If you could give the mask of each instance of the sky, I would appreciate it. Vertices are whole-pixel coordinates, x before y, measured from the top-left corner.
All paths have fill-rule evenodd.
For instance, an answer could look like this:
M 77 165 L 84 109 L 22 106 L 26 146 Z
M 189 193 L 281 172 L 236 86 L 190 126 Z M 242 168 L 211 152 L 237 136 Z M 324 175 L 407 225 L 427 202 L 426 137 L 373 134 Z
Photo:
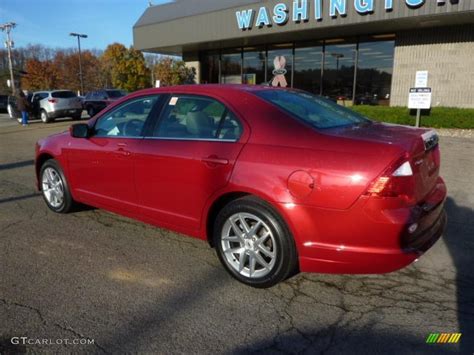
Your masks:
M 12 32 L 12 38 L 15 43 L 15 47 L 22 47 L 30 43 L 43 45 L 54 48 L 59 47 L 66 48 L 77 47 L 77 39 L 69 36 L 69 33 L 74 32 L 87 34 L 89 38 L 81 40 L 81 47 L 85 49 L 105 49 L 107 45 L 116 42 L 129 46 L 133 44 L 133 26 L 148 6 L 148 0 L 15 0 L 0 0 L 0 24 L 8 22 L 14 22 L 18 25 Z M 165 0 L 151 0 L 156 5 L 169 1 Z M 5 34 L 0 32 L 1 43 L 5 41 Z

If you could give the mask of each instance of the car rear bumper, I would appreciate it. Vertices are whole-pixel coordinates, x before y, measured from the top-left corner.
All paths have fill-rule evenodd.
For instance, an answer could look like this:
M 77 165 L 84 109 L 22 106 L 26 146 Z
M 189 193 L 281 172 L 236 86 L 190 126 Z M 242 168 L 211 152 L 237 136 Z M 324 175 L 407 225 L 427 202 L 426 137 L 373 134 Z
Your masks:
M 362 198 L 351 209 L 342 211 L 317 208 L 305 206 L 294 206 L 290 209 L 281 206 L 294 234 L 299 257 L 300 271 L 306 272 L 354 274 L 375 274 L 396 271 L 412 263 L 436 243 L 445 230 L 447 219 L 444 207 L 446 196 L 446 186 L 441 178 L 436 186 L 427 197 L 424 203 L 413 207 L 393 206 L 391 201 L 375 200 L 371 198 Z
M 77 115 L 82 114 L 83 109 L 81 108 L 73 108 L 69 109 L 65 109 L 55 110 L 47 113 L 50 118 L 58 118 L 65 117 L 69 117 Z

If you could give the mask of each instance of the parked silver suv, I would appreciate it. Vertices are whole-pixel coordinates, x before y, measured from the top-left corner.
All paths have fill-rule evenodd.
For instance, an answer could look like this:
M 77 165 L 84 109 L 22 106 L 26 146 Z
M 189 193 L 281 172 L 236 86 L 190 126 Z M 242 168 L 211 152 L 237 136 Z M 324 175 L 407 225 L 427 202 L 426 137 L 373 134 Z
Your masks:
M 32 111 L 32 116 L 39 118 L 45 123 L 53 122 L 55 118 L 70 117 L 76 120 L 81 118 L 83 109 L 81 100 L 74 92 L 67 90 L 56 90 L 54 91 L 46 91 L 34 92 L 31 99 Z

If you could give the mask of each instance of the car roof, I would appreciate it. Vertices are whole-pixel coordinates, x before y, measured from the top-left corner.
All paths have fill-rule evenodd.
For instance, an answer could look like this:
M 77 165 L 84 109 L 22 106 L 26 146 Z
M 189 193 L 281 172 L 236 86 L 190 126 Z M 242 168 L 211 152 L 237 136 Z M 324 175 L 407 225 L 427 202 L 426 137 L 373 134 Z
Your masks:
M 200 94 L 209 94 L 219 96 L 231 96 L 240 93 L 253 93 L 264 90 L 289 90 L 289 88 L 278 88 L 260 85 L 229 84 L 196 84 L 194 85 L 187 85 L 173 86 L 157 88 L 147 89 L 135 92 L 130 96 L 137 96 L 163 93 Z

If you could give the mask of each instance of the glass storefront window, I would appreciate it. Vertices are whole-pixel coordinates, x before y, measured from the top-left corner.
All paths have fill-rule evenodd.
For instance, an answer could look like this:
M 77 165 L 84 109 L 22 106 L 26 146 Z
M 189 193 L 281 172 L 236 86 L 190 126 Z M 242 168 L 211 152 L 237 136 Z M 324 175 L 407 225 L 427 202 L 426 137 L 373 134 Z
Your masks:
M 356 104 L 385 105 L 389 105 L 394 61 L 394 50 L 395 42 L 391 40 L 389 41 L 367 42 L 361 42 L 359 45 L 359 53 L 357 74 L 356 87 Z
M 258 85 L 265 83 L 266 80 L 265 75 L 265 61 L 266 63 L 265 48 L 244 48 L 243 59 L 243 83 L 253 85 L 259 84 Z
M 240 48 L 234 50 L 224 51 L 221 56 L 221 84 L 242 84 L 242 53 Z
M 204 55 L 201 59 L 201 84 L 210 84 L 219 83 L 219 63 L 220 57 L 219 52 L 209 52 Z
M 355 62 L 357 45 L 354 43 L 345 43 L 331 44 L 329 40 L 325 48 L 324 63 L 323 86 L 323 95 L 339 101 L 348 102 L 352 102 L 353 95 L 354 77 Z
M 315 46 L 301 47 L 295 47 L 294 78 L 293 87 L 307 91 L 317 95 L 321 94 L 321 75 L 323 52 L 323 48 L 322 44 L 316 44 Z
M 292 75 L 293 48 L 293 44 L 284 44 L 280 45 L 275 45 L 268 48 L 267 65 L 267 81 L 273 86 L 288 87 L 292 87 L 291 77 Z

